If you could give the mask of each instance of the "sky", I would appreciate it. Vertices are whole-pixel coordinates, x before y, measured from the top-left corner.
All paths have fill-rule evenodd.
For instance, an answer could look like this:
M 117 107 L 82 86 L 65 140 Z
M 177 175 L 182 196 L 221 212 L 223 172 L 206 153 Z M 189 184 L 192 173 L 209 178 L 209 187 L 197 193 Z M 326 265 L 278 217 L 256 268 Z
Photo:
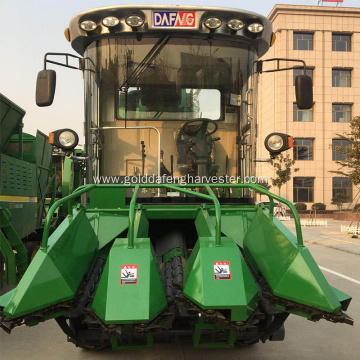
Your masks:
M 1 51 L 0 62 L 0 92 L 25 110 L 24 131 L 35 135 L 37 128 L 45 133 L 64 128 L 73 128 L 79 135 L 82 140 L 84 119 L 83 104 L 84 99 L 83 82 L 80 71 L 57 67 L 51 67 L 57 71 L 57 84 L 54 102 L 52 106 L 44 108 L 37 107 L 35 103 L 35 89 L 37 74 L 43 68 L 43 57 L 46 52 L 67 52 L 76 54 L 64 36 L 64 31 L 68 26 L 70 19 L 78 13 L 90 9 L 104 6 L 134 4 L 171 4 L 217 6 L 238 8 L 255 12 L 267 16 L 276 3 L 306 5 L 317 5 L 318 0 L 301 0 L 291 1 L 281 0 L 276 2 L 265 0 L 248 1 L 240 0 L 236 1 L 226 0 L 218 1 L 212 0 L 202 1 L 172 0 L 143 1 L 81 0 L 0 0 L 0 9 L 2 24 L 2 30 L 0 38 Z M 360 7 L 360 0 L 344 0 L 343 6 L 353 7 Z

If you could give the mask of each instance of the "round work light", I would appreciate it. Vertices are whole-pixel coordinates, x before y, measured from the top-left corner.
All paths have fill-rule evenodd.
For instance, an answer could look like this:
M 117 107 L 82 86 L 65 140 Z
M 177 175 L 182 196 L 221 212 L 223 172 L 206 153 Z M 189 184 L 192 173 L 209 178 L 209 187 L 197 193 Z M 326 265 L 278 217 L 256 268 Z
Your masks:
M 238 30 L 242 29 L 244 27 L 244 23 L 241 20 L 237 19 L 232 19 L 227 22 L 227 26 L 229 29 L 237 31 Z
M 205 27 L 206 27 L 213 30 L 218 28 L 222 25 L 222 21 L 220 19 L 213 17 L 206 19 L 204 23 Z
M 80 23 L 80 28 L 85 31 L 92 31 L 96 29 L 97 28 L 97 24 L 93 21 L 89 20 L 85 20 Z
M 109 17 L 105 17 L 102 21 L 102 24 L 107 27 L 113 27 L 117 26 L 120 22 L 121 21 L 117 18 L 113 16 L 107 16 Z
M 263 31 L 264 30 L 264 26 L 262 24 L 258 23 L 255 23 L 251 24 L 247 27 L 248 31 L 252 32 L 253 33 L 259 33 Z
M 293 147 L 293 137 L 290 136 L 286 134 L 280 133 L 271 133 L 266 137 L 265 142 L 265 146 L 268 151 L 269 151 L 271 156 L 274 156 L 292 147 Z
M 131 15 L 127 17 L 125 21 L 128 26 L 135 27 L 139 27 L 143 25 L 144 23 L 144 19 L 137 15 Z
M 79 140 L 79 138 L 76 132 L 70 129 L 61 129 L 53 132 L 49 134 L 49 143 L 65 151 L 70 151 L 74 149 L 77 145 Z

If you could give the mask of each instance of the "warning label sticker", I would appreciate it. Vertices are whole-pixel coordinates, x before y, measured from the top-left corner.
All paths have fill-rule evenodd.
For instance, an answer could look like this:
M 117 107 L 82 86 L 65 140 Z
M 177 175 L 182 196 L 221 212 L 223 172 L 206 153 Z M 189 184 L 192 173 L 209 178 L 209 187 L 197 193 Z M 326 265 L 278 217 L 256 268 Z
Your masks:
M 138 265 L 122 265 L 121 268 L 121 272 L 120 283 L 121 285 L 132 284 L 137 284 L 138 274 Z
M 215 261 L 217 262 L 213 262 L 214 274 L 215 281 L 216 280 L 230 280 L 231 278 L 230 263 L 227 261 Z

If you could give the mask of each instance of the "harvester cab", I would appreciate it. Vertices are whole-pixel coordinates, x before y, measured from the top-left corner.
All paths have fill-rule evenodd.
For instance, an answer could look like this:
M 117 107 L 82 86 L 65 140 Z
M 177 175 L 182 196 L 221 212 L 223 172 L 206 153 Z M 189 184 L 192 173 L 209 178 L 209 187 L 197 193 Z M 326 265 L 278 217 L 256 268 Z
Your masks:
M 64 34 L 79 55 L 52 53 L 45 54 L 44 69 L 38 75 L 36 98 L 39 106 L 50 106 L 54 99 L 56 74 L 47 68 L 49 64 L 78 69 L 83 73 L 85 89 L 85 154 L 78 158 L 86 172 L 84 183 L 56 202 L 47 214 L 41 248 L 15 290 L 0 297 L 1 325 L 8 332 L 20 324 L 33 325 L 54 317 L 73 344 L 89 349 L 111 346 L 116 350 L 137 347 L 150 347 L 154 341 L 171 340 L 179 337 L 190 338 L 196 347 L 228 347 L 284 338 L 284 323 L 290 313 L 316 321 L 321 319 L 352 324 L 352 320 L 343 312 L 350 303 L 351 297 L 330 286 L 303 242 L 299 217 L 292 203 L 247 180 L 255 175 L 256 147 L 256 126 L 257 76 L 262 72 L 287 70 L 292 59 L 272 59 L 278 66 L 270 69 L 260 60 L 275 40 L 270 21 L 261 15 L 241 10 L 185 6 L 116 6 L 83 12 L 72 19 Z M 299 109 L 312 107 L 312 83 L 306 75 L 306 64 L 301 61 L 305 73 L 296 79 L 296 94 Z M 268 136 L 265 144 L 272 157 L 292 146 L 292 137 L 286 134 L 275 133 Z M 296 226 L 295 236 L 274 217 L 274 200 L 286 204 L 292 213 Z M 69 214 L 49 237 L 49 230 L 52 214 L 61 206 L 67 206 Z M 269 197 L 269 207 L 255 205 L 255 192 Z M 68 133 L 64 142 L 71 141 L 72 136 Z M 56 55 L 65 61 L 54 61 Z

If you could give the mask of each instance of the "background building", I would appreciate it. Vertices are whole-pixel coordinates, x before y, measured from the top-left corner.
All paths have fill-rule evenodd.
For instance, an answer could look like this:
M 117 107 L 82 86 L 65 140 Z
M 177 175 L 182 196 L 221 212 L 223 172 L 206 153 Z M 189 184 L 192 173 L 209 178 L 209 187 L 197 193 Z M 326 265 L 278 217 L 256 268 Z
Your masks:
M 294 138 L 294 148 L 291 154 L 297 161 L 295 167 L 301 170 L 292 174 L 294 178 L 281 188 L 281 195 L 294 202 L 308 202 L 308 209 L 313 202 L 324 202 L 329 210 L 335 208 L 331 203 L 332 196 L 338 192 L 346 193 L 353 197 L 356 195 L 356 190 L 347 179 L 328 172 L 340 168 L 335 162 L 340 156 L 332 149 L 332 145 L 344 145 L 337 135 L 349 131 L 349 122 L 352 117 L 360 114 L 360 8 L 288 5 L 275 5 L 269 16 L 276 34 L 276 42 L 263 59 L 278 57 L 305 60 L 309 70 L 307 74 L 313 76 L 314 105 L 312 110 L 302 111 L 297 108 L 295 101 L 294 80 L 296 75 L 301 74 L 301 69 L 274 73 L 265 73 L 260 76 L 258 144 L 258 157 L 269 157 L 263 143 L 266 136 L 273 131 L 291 134 Z M 268 163 L 258 163 L 258 174 L 270 178 L 274 176 L 273 168 Z M 295 63 L 283 62 L 283 66 L 293 66 Z M 272 186 L 271 190 L 276 193 L 279 191 Z M 274 64 L 263 67 L 270 68 Z

